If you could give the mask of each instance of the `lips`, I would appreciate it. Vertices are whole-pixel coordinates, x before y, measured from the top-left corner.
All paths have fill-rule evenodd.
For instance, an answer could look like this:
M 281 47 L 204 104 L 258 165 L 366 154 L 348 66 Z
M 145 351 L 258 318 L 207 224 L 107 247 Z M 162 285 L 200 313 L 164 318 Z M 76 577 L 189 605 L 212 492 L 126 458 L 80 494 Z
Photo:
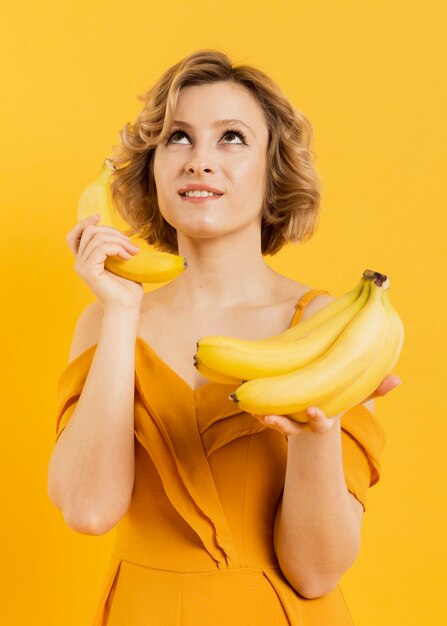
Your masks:
M 212 192 L 219 195 L 223 195 L 222 191 L 216 188 L 212 187 L 208 185 L 200 184 L 186 184 L 177 191 L 180 195 L 184 194 L 189 191 L 207 191 Z

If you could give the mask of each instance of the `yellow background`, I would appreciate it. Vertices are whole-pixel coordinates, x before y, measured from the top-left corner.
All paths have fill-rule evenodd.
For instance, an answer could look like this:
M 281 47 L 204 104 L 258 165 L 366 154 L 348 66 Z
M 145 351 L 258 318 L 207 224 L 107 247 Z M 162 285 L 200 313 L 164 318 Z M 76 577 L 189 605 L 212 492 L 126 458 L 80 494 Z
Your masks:
M 1 320 L 2 338 L 2 584 L 1 623 L 10 626 L 87 626 L 102 586 L 115 531 L 99 537 L 80 535 L 69 529 L 47 495 L 47 467 L 55 436 L 56 380 L 66 364 L 75 321 L 94 295 L 76 274 L 65 237 L 76 221 L 76 204 L 82 188 L 97 176 L 102 160 L 119 140 L 118 131 L 141 110 L 136 96 L 148 88 L 164 70 L 195 49 L 213 46 L 230 54 L 234 62 L 250 63 L 269 73 L 298 108 L 313 122 L 318 169 L 324 181 L 321 223 L 316 235 L 303 246 L 289 246 L 267 262 L 288 276 L 340 296 L 353 287 L 366 267 L 389 275 L 392 300 L 405 323 L 406 339 L 396 371 L 403 385 L 376 403 L 376 411 L 386 431 L 382 481 L 370 490 L 364 522 L 360 557 L 340 581 L 356 626 L 435 626 L 444 622 L 446 579 L 445 452 L 447 409 L 445 399 L 445 253 L 446 103 L 445 80 L 447 1 L 333 0 L 250 2 L 71 0 L 17 0 L 3 4 L 0 36 L 4 81 L 1 98 L 2 294 Z

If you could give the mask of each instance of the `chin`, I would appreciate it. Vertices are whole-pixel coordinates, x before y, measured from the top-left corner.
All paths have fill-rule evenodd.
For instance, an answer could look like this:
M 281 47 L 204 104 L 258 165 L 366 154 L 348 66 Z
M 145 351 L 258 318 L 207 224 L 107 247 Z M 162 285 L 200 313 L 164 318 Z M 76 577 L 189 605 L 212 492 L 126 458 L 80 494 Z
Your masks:
M 216 236 L 225 234 L 227 232 L 227 228 L 216 220 L 214 216 L 198 215 L 194 216 L 190 216 L 186 221 L 179 219 L 168 222 L 179 232 L 181 232 L 188 236 Z
M 222 231 L 221 229 L 205 228 L 206 227 L 200 228 L 181 228 L 181 227 L 177 229 L 177 232 L 181 232 L 184 236 L 191 238 L 198 239 L 207 239 L 218 238 L 228 234 L 228 231 Z
M 248 228 L 250 229 L 254 226 L 248 215 L 246 221 L 240 220 L 241 215 L 238 222 L 234 221 L 235 214 L 231 215 L 223 213 L 218 214 L 205 211 L 201 212 L 186 211 L 179 214 L 176 212 L 162 216 L 178 233 L 181 233 L 188 237 L 197 238 L 208 238 L 221 237 L 242 231 Z

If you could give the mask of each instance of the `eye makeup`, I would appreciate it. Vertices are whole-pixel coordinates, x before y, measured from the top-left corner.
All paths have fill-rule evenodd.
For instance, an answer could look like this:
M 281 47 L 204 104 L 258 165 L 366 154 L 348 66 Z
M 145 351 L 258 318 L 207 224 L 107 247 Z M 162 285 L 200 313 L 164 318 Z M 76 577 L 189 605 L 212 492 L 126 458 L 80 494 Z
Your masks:
M 222 137 L 228 134 L 232 134 L 236 136 L 241 140 L 243 144 L 248 145 L 246 142 L 246 137 L 244 133 L 240 130 L 230 129 L 232 128 L 228 128 L 224 130 Z M 178 134 L 182 134 L 189 138 L 189 137 L 185 131 L 178 129 L 174 129 L 169 136 L 166 143 L 171 143 L 171 138 Z M 243 145 L 237 143 L 229 142 L 228 141 L 228 145 Z

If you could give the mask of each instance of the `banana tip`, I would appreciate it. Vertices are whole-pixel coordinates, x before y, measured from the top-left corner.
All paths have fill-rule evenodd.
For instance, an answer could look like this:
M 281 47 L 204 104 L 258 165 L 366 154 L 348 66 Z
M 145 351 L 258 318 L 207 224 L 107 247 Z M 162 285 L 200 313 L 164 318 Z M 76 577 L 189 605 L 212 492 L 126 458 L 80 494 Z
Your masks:
M 183 266 L 185 270 L 188 266 L 188 262 L 186 258 L 183 258 Z
M 362 277 L 365 279 L 373 280 L 378 287 L 388 288 L 389 284 L 387 281 L 389 280 L 386 275 L 376 271 L 367 269 L 363 273 Z
M 110 158 L 106 158 L 103 163 L 103 165 L 107 168 L 112 169 L 110 170 L 116 171 L 116 168 L 113 162 Z
M 229 395 L 229 399 L 230 399 L 237 403 L 238 401 L 236 394 L 237 393 L 232 393 Z

